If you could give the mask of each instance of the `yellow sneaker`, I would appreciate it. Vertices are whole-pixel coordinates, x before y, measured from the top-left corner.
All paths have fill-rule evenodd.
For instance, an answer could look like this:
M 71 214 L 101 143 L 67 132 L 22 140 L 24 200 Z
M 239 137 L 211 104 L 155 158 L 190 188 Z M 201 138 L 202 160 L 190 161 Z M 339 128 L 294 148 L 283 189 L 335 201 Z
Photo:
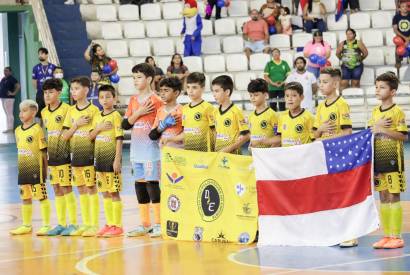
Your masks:
M 48 232 L 52 229 L 52 227 L 48 225 L 46 226 L 42 226 L 36 233 L 37 236 L 48 236 Z
M 70 236 L 82 236 L 83 233 L 87 230 L 88 230 L 89 226 L 85 225 L 80 226 L 77 230 L 72 231 L 70 234 Z
M 9 232 L 12 235 L 21 235 L 28 234 L 32 232 L 32 226 L 30 225 L 22 225 L 14 229 Z
M 97 235 L 98 231 L 98 227 L 94 226 L 89 226 L 87 230 L 83 232 L 82 237 L 95 237 Z

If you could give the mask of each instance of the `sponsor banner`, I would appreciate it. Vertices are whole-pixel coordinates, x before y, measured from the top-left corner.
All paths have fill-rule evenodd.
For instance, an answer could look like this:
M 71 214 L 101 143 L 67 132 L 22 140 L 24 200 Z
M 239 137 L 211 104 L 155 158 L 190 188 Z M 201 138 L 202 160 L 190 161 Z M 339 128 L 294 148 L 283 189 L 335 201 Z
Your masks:
M 162 152 L 161 185 L 161 222 L 165 238 L 183 240 L 248 244 L 255 240 L 257 229 L 258 210 L 255 175 L 251 157 L 220 153 L 209 153 L 190 151 L 167 147 L 163 147 Z

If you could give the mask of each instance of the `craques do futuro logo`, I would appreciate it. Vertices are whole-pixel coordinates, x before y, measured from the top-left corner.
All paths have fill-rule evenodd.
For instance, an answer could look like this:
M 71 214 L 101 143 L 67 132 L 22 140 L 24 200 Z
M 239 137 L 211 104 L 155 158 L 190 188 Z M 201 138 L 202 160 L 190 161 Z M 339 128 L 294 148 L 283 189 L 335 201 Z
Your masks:
M 223 210 L 224 206 L 224 195 L 222 190 L 219 184 L 215 180 L 211 179 L 206 179 L 201 185 L 198 192 L 197 199 L 197 203 L 200 215 L 202 219 L 207 222 L 211 222 L 219 218 Z

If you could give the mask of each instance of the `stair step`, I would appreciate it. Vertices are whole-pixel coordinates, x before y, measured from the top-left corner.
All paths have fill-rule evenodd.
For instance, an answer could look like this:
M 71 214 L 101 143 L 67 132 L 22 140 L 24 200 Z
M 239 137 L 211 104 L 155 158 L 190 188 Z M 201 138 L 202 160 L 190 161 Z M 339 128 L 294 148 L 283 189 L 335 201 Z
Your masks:
M 81 57 L 88 45 L 88 41 L 78 40 L 59 40 L 54 42 L 58 51 L 59 58 L 77 58 Z

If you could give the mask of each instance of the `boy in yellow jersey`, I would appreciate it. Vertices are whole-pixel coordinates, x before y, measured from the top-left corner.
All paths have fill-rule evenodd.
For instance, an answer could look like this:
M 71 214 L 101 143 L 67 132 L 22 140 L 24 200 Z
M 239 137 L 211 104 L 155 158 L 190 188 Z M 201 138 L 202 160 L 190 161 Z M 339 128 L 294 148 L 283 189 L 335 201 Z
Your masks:
M 206 152 L 213 151 L 214 143 L 213 134 L 215 126 L 214 121 L 214 107 L 209 103 L 204 101 L 202 97 L 205 87 L 205 77 L 204 73 L 194 72 L 187 76 L 187 92 L 191 102 L 183 106 L 182 113 L 182 119 L 183 133 L 177 136 L 171 137 L 167 139 L 167 143 L 171 142 L 176 143 L 183 141 L 185 151 L 186 150 L 201 151 Z
M 78 77 L 71 80 L 71 93 L 73 98 L 76 102 L 76 105 L 70 107 L 64 122 L 63 140 L 70 140 L 72 175 L 72 185 L 77 187 L 80 195 L 80 203 L 83 225 L 76 230 L 70 233 L 71 236 L 82 236 L 87 237 L 96 235 L 98 228 L 99 204 L 97 190 L 95 183 L 94 154 L 94 143 L 90 138 L 89 134 L 93 127 L 92 123 L 99 112 L 98 108 L 90 103 L 87 99 L 87 95 L 90 85 L 90 80 L 86 77 Z
M 250 114 L 248 119 L 250 132 L 251 133 L 250 142 L 250 147 L 257 148 L 262 148 L 275 147 L 279 145 L 279 140 L 275 135 L 277 130 L 278 122 L 278 118 L 276 112 L 268 106 L 267 102 L 268 94 L 268 83 L 263 79 L 259 78 L 251 81 L 248 85 L 247 89 L 249 93 L 250 98 L 250 102 L 255 106 L 255 111 Z
M 330 67 L 328 67 L 321 70 L 319 81 L 319 89 L 326 99 L 318 105 L 315 119 L 313 127 L 315 139 L 326 139 L 352 134 L 352 123 L 350 117 L 350 108 L 346 101 L 342 97 L 337 94 L 337 90 L 341 77 L 341 70 Z M 343 248 L 358 246 L 358 239 L 353 239 L 339 244 L 339 246 Z
M 18 152 L 18 184 L 20 188 L 20 197 L 22 201 L 22 205 L 21 209 L 23 224 L 9 233 L 13 235 L 20 235 L 27 234 L 32 232 L 32 198 L 36 199 L 40 201 L 41 213 L 43 225 L 36 234 L 39 236 L 46 236 L 51 229 L 50 224 L 50 203 L 47 196 L 45 182 L 47 166 L 47 157 L 46 153 L 47 147 L 42 128 L 34 122 L 35 117 L 38 110 L 38 104 L 32 100 L 25 100 L 20 103 L 20 112 L 19 117 L 22 123 L 15 131 L 16 141 Z
M 74 193 L 72 192 L 71 179 L 71 162 L 69 142 L 62 139 L 63 123 L 70 106 L 59 99 L 63 87 L 62 82 L 58 79 L 48 79 L 43 85 L 44 98 L 46 106 L 41 112 L 45 129 L 47 133 L 48 155 L 48 165 L 50 173 L 50 182 L 54 190 L 55 196 L 55 203 L 58 225 L 47 233 L 50 236 L 62 235 L 67 236 L 77 228 L 76 203 Z M 69 227 L 66 223 L 66 212 L 67 208 L 69 216 Z
M 95 128 L 90 134 L 91 139 L 95 141 L 95 155 L 96 179 L 98 188 L 103 196 L 104 212 L 106 219 L 106 225 L 98 231 L 97 236 L 102 237 L 113 237 L 123 235 L 122 222 L 122 204 L 120 194 L 122 184 L 121 171 L 122 147 L 124 136 L 123 130 L 121 126 L 122 118 L 119 112 L 114 109 L 114 105 L 116 101 L 116 92 L 114 87 L 110 85 L 104 85 L 100 87 L 98 92 L 99 102 L 103 108 L 103 111 L 97 115 L 93 123 Z
M 241 110 L 231 102 L 230 97 L 233 91 L 233 82 L 230 76 L 222 75 L 215 78 L 212 82 L 212 90 L 214 98 L 219 105 L 219 109 L 215 111 L 215 129 L 216 133 L 215 146 L 215 151 L 236 154 L 241 154 L 241 148 L 250 138 L 250 133 L 248 125 Z
M 400 202 L 400 193 L 406 191 L 406 183 L 404 167 L 403 142 L 408 139 L 408 131 L 404 112 L 392 101 L 397 91 L 399 80 L 393 72 L 388 72 L 381 75 L 376 78 L 376 95 L 377 99 L 381 100 L 381 104 L 373 109 L 372 115 L 369 124 L 374 134 L 374 170 L 376 191 L 380 191 L 380 199 L 381 203 L 380 208 L 381 220 L 384 232 L 384 237 L 372 246 L 377 249 L 389 249 L 402 248 L 404 245 L 404 241 L 401 236 L 401 231 L 403 216 L 403 211 Z
M 304 98 L 303 91 L 303 86 L 298 82 L 291 82 L 285 85 L 285 100 L 288 110 L 281 113 L 278 126 L 277 135 L 281 137 L 281 146 L 285 147 L 309 143 L 313 141 L 313 129 L 314 117 L 308 110 L 301 108 L 301 104 Z

